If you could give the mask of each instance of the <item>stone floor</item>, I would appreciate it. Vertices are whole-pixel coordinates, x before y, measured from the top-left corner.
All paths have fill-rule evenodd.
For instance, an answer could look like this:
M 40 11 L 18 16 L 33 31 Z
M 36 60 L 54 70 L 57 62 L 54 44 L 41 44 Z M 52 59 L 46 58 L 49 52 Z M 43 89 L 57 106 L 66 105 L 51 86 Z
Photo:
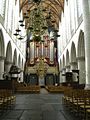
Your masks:
M 70 111 L 66 110 L 66 107 L 65 109 L 62 103 L 62 94 L 52 94 L 48 93 L 45 89 L 42 88 L 40 92 L 40 94 L 17 94 L 16 97 L 16 104 L 14 109 L 13 110 L 9 110 L 0 117 L 0 120 L 77 120 L 75 119 L 79 120 L 81 119 L 77 118 L 70 113 Z

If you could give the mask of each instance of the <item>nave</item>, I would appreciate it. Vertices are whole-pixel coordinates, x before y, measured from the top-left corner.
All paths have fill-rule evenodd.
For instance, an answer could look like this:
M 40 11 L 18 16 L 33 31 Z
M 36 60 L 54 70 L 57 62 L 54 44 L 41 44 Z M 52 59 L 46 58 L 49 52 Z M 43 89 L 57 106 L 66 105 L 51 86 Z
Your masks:
M 4 113 L 3 114 L 0 118 L 0 120 L 77 120 L 75 119 L 80 120 L 79 118 L 74 115 L 76 114 L 71 113 L 68 108 L 67 110 L 66 108 L 63 104 L 62 102 L 62 98 L 63 94 L 55 94 L 51 93 L 51 94 L 47 92 L 44 88 L 41 88 L 40 90 L 40 94 L 36 93 L 38 94 L 16 94 L 16 103 L 14 108 L 10 110 L 6 110 L 8 111 Z
M 0 120 L 62 120 L 90 120 L 90 0 L 12 0 L 0 0 Z M 49 91 L 47 91 L 40 87 L 44 87 Z

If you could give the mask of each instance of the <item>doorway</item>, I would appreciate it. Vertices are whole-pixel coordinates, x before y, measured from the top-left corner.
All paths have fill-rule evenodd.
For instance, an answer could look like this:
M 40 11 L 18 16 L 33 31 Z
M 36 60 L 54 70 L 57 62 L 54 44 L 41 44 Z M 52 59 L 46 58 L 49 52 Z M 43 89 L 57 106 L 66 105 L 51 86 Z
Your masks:
M 39 76 L 39 85 L 40 87 L 44 87 L 45 86 L 44 75 L 43 77 Z

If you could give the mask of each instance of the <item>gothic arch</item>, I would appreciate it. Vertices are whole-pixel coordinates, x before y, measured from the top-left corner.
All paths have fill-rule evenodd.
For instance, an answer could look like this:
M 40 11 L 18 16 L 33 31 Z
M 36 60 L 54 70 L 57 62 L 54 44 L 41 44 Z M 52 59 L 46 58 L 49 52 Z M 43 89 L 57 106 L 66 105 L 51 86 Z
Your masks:
M 3 56 L 4 58 L 5 52 L 5 47 L 3 34 L 2 30 L 0 28 L 0 56 Z
M 74 42 L 72 42 L 71 49 L 70 54 L 71 52 L 70 57 L 70 62 L 76 62 L 76 50 Z
M 12 48 L 10 40 L 7 45 L 6 54 L 6 61 L 8 62 L 12 62 Z
M 63 69 L 65 66 L 65 58 L 63 54 Z
M 17 66 L 17 52 L 15 48 L 14 53 L 13 60 L 13 64 Z
M 21 67 L 21 58 L 19 53 L 18 60 L 18 67 L 22 68 Z
M 60 58 L 60 71 L 62 68 L 62 62 Z
M 67 48 L 66 55 L 66 66 L 68 66 L 69 62 L 69 52 Z
M 22 70 L 24 67 L 23 58 L 22 61 Z
M 84 37 L 84 33 L 81 29 L 79 36 L 78 43 L 77 52 L 77 56 L 80 57 L 85 57 L 85 50 Z

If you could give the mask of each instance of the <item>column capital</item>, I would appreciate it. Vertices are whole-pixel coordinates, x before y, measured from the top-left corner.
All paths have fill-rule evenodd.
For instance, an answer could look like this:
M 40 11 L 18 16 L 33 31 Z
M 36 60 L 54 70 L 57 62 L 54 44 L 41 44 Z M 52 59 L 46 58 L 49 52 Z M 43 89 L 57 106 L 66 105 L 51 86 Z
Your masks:
M 82 57 L 78 57 L 76 58 L 78 62 L 79 61 L 85 61 L 85 57 L 83 55 Z
M 60 69 L 60 72 L 62 72 L 62 69 Z
M 62 70 L 61 71 L 67 70 L 65 69 L 67 68 L 62 68 Z
M 70 65 L 65 66 L 66 68 L 66 72 L 69 72 L 70 70 Z
M 5 57 L 4 56 L 0 56 L 0 60 L 5 60 Z
M 66 65 L 65 68 L 70 68 L 70 65 Z
M 9 65 L 10 63 L 12 66 L 13 62 L 9 61 L 5 61 L 5 64 Z
M 77 65 L 77 62 L 70 62 L 70 65 Z

